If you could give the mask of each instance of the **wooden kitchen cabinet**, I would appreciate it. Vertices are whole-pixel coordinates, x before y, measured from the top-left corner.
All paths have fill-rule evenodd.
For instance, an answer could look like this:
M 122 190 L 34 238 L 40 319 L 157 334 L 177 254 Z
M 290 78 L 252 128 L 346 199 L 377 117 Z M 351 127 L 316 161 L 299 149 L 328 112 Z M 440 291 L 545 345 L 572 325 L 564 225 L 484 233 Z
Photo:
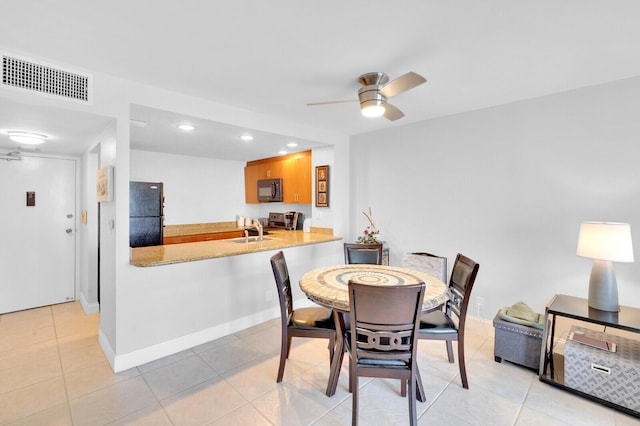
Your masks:
M 277 157 L 264 160 L 257 160 L 252 162 L 248 162 L 244 170 L 245 178 L 245 200 L 247 204 L 258 204 L 257 189 L 257 181 L 263 179 L 283 178 L 283 161 Z
M 259 169 L 258 165 L 247 165 L 244 170 L 245 180 L 245 200 L 247 204 L 258 204 L 257 189 L 257 182 L 259 178 Z
M 257 191 L 257 181 L 263 179 L 283 178 L 283 202 L 290 204 L 311 204 L 312 193 L 311 182 L 311 151 L 304 151 L 304 152 L 278 157 L 274 157 L 248 162 L 245 168 L 245 200 L 247 204 L 254 204 L 258 203 Z
M 270 162 L 264 163 L 258 165 L 258 170 L 259 174 L 258 179 L 266 179 L 283 178 L 283 162 L 279 160 L 271 161 Z
M 294 204 L 311 204 L 312 200 L 311 167 L 311 154 L 305 156 L 303 152 L 302 155 L 284 161 L 284 179 L 283 184 L 284 190 L 283 197 L 285 203 Z
M 244 237 L 244 231 L 230 231 L 228 232 L 223 232 L 209 233 L 190 235 L 184 235 L 165 237 L 163 239 L 163 245 L 186 243 L 191 242 L 195 242 L 226 239 Z

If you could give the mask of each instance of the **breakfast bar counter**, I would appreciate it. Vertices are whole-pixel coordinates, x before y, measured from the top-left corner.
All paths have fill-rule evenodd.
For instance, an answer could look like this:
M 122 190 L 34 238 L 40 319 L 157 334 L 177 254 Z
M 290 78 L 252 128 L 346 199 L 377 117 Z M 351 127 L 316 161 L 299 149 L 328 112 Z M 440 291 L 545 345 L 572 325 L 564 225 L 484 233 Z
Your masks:
M 269 234 L 264 236 L 264 241 L 257 241 L 245 242 L 244 237 L 238 238 L 184 243 L 145 247 L 131 248 L 130 263 L 135 266 L 141 267 L 156 266 L 224 257 L 241 255 L 245 254 L 327 242 L 341 240 L 342 237 L 332 235 L 332 231 L 325 228 L 312 228 L 311 232 L 279 230 L 269 230 Z

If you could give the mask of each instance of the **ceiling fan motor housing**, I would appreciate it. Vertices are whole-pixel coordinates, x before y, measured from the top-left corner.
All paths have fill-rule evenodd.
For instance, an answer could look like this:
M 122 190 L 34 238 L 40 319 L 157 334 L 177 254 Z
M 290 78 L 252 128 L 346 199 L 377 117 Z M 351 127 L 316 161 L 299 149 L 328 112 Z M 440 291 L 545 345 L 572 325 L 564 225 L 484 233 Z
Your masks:
M 358 94 L 359 99 L 361 108 L 377 105 L 381 106 L 386 104 L 387 99 L 380 92 L 383 86 L 381 85 L 369 85 L 363 87 L 359 89 Z
M 363 87 L 359 89 L 358 93 L 361 109 L 371 106 L 383 106 L 386 102 L 387 99 L 379 92 L 389 80 L 389 76 L 385 73 L 379 72 L 370 72 L 360 76 L 358 80 Z
M 388 74 L 381 72 L 372 72 L 361 75 L 358 80 L 362 86 L 367 86 L 376 85 L 381 86 L 385 84 L 390 80 Z

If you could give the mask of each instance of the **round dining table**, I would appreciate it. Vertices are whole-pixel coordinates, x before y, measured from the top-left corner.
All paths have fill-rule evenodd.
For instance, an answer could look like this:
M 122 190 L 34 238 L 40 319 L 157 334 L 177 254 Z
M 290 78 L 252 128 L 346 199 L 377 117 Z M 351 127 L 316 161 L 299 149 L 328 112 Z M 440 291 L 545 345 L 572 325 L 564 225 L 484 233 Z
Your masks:
M 320 305 L 332 309 L 337 331 L 336 346 L 331 364 L 330 376 L 326 392 L 327 396 L 335 395 L 344 353 L 344 342 L 342 336 L 345 330 L 344 314 L 349 312 L 348 281 L 352 281 L 377 286 L 393 286 L 425 283 L 425 292 L 422 309 L 424 313 L 438 309 L 449 299 L 448 286 L 441 280 L 426 273 L 407 268 L 367 264 L 344 264 L 315 269 L 304 274 L 301 278 L 299 284 L 301 289 L 309 299 Z

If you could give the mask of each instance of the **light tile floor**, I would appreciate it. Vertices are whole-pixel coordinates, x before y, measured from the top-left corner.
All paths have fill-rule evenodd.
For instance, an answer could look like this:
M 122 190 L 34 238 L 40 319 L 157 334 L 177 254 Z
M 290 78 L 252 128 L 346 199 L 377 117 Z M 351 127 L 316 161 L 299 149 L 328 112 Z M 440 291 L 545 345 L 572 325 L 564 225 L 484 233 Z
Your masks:
M 133 369 L 114 375 L 97 342 L 99 314 L 86 316 L 77 302 L 0 315 L 0 425 L 349 425 L 351 420 L 351 400 L 347 384 L 347 365 L 343 369 L 336 395 L 328 399 L 324 394 L 329 368 L 328 353 L 325 340 L 295 339 L 282 384 L 274 382 L 278 365 L 280 332 L 278 319 Z M 498 364 L 493 359 L 493 328 L 489 322 L 471 318 L 467 330 L 467 366 L 470 390 L 461 388 L 457 365 L 447 363 L 444 343 L 420 341 L 419 361 L 427 402 L 418 404 L 419 424 L 483 425 L 639 425 L 639 420 L 539 382 L 535 372 L 506 362 Z M 381 379 L 361 379 L 360 425 L 408 425 L 408 403 L 399 394 L 399 382 Z

